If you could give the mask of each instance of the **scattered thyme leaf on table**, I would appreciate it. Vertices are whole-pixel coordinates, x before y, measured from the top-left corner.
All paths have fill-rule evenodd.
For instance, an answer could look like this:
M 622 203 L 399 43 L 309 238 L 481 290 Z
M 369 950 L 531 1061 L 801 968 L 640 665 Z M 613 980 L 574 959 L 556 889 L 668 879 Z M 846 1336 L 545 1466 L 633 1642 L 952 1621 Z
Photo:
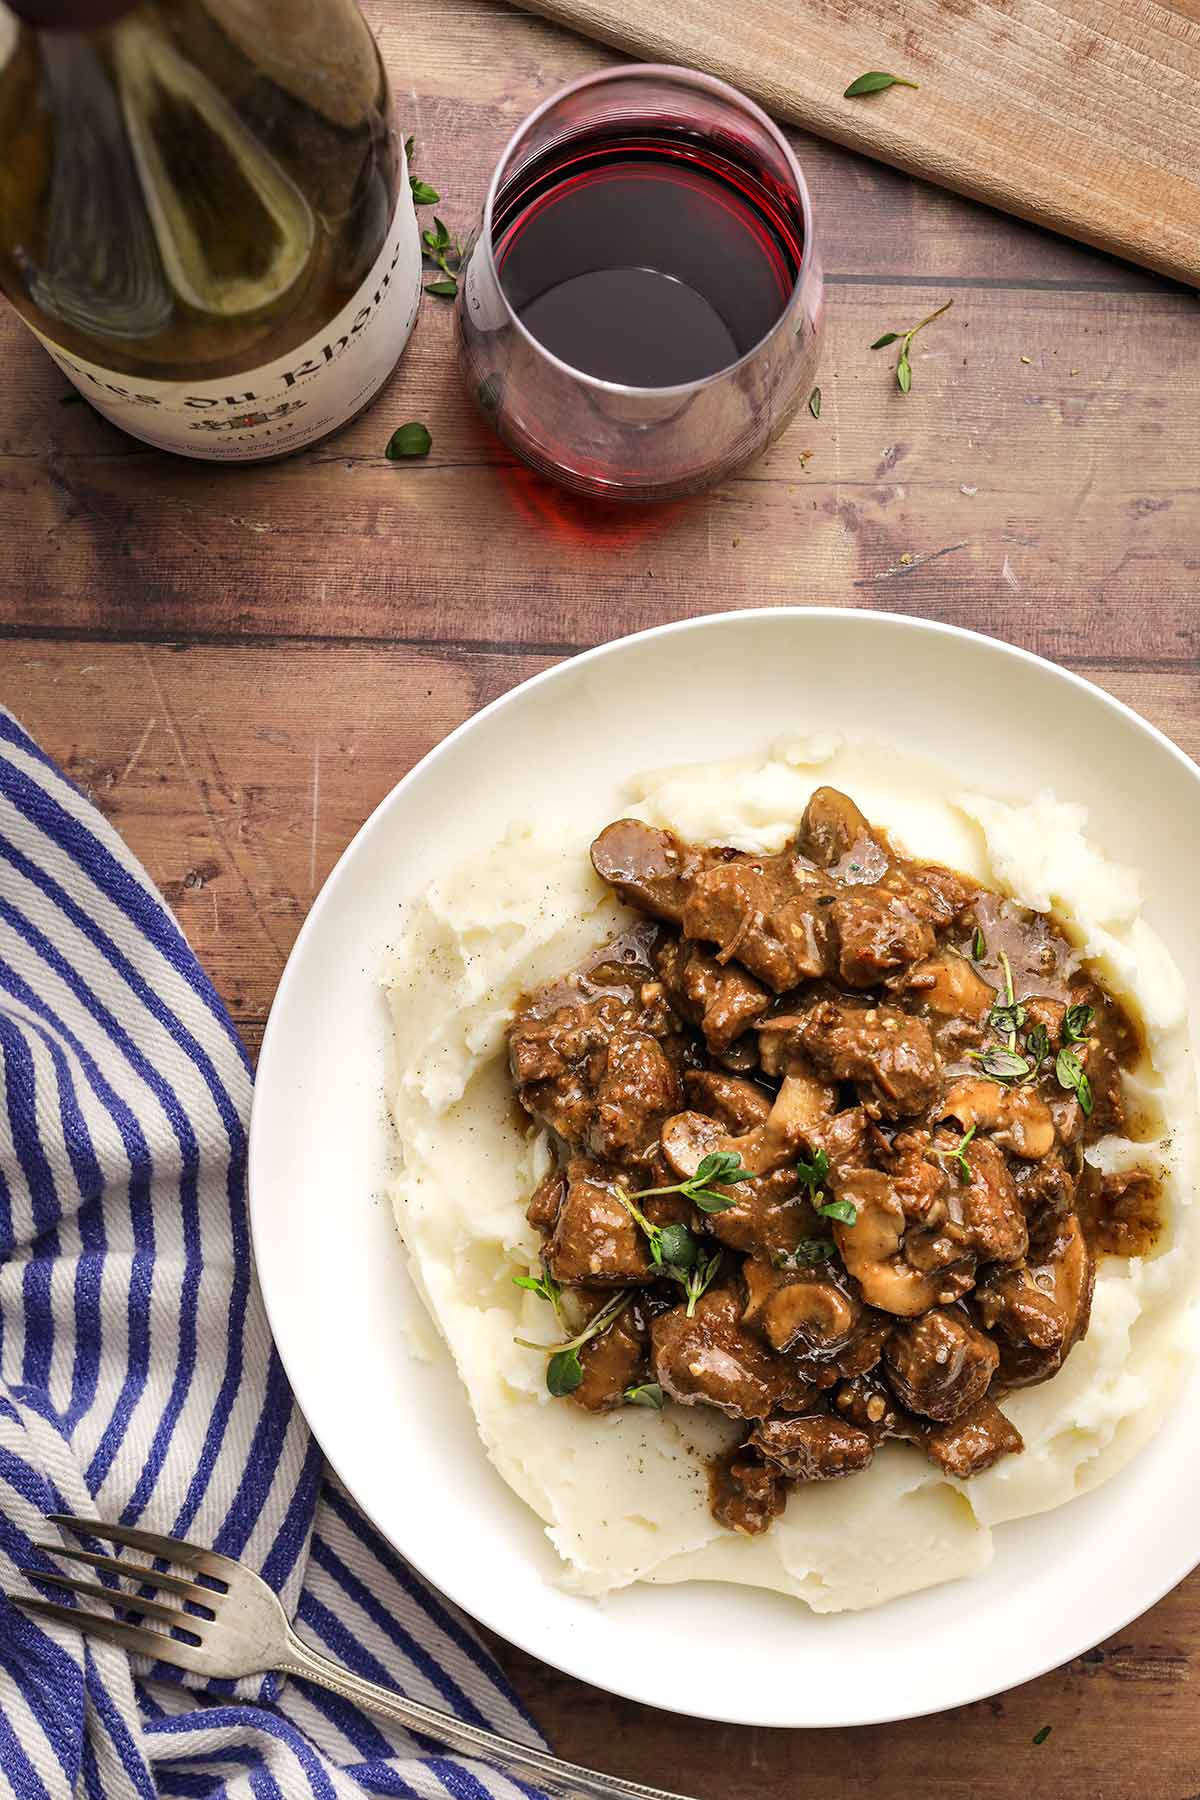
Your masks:
M 873 351 L 900 342 L 901 346 L 895 370 L 897 383 L 902 393 L 907 394 L 911 389 L 912 373 L 909 352 L 912 341 L 917 334 L 947 311 L 953 304 L 952 298 L 904 333 L 893 331 L 885 332 L 868 347 Z
M 429 454 L 432 444 L 432 437 L 427 427 L 419 421 L 411 421 L 397 428 L 393 433 L 386 447 L 387 460 L 398 460 L 423 457 Z
M 868 71 L 851 82 L 844 91 L 843 98 L 857 98 L 877 93 L 897 85 L 918 90 L 919 84 L 906 78 L 882 71 Z

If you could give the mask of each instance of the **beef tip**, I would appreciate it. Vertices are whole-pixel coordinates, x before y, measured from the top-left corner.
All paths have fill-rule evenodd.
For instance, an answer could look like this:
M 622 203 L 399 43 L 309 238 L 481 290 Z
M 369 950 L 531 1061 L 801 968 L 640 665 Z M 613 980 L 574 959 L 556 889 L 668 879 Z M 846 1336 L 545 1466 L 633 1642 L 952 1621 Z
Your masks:
M 917 1441 L 923 1437 L 926 1428 L 899 1406 L 891 1389 L 877 1372 L 867 1371 L 838 1383 L 832 1402 L 838 1415 L 868 1435 L 876 1446 L 889 1437 Z
M 619 1200 L 608 1172 L 588 1159 L 575 1157 L 568 1163 L 566 1192 L 544 1254 L 549 1273 L 562 1285 L 591 1284 L 613 1286 L 652 1279 L 653 1267 L 647 1246 L 648 1240 Z
M 595 1113 L 588 1144 L 596 1155 L 617 1162 L 641 1160 L 652 1152 L 663 1120 L 677 1110 L 683 1098 L 679 1077 L 660 1043 L 646 1032 L 622 1031 L 615 1034 L 608 1047 L 604 1071 L 597 1088 Z
M 879 853 L 868 821 L 852 800 L 838 789 L 823 785 L 815 790 L 804 811 L 796 841 L 798 850 L 819 868 L 830 869 L 849 856 L 858 844 L 870 845 Z
M 847 1345 L 854 1336 L 864 1309 L 853 1295 L 845 1291 L 821 1268 L 780 1268 L 764 1258 L 748 1258 L 741 1270 L 747 1298 L 742 1320 L 761 1332 L 773 1349 L 780 1353 L 798 1347 L 809 1353 L 830 1353 Z
M 517 1013 L 509 1032 L 509 1060 L 520 1103 L 533 1117 L 576 1146 L 584 1145 L 594 1116 L 594 1075 L 602 1064 L 608 1036 L 622 1013 L 621 1001 L 615 995 L 608 1002 L 595 1005 L 565 1003 L 542 1016 L 533 1011 Z
M 812 1147 L 823 1151 L 829 1163 L 833 1180 L 848 1168 L 862 1165 L 865 1157 L 864 1147 L 870 1122 L 863 1108 L 858 1106 L 842 1110 L 820 1123 L 811 1134 Z
M 1137 1028 L 1118 1000 L 1100 990 L 1094 983 L 1081 981 L 1077 979 L 1071 990 L 1071 1004 L 1091 1004 L 1095 1014 L 1088 1027 L 1086 1041 L 1069 1046 L 1085 1065 L 1092 1093 L 1093 1109 L 1088 1121 L 1089 1136 L 1094 1138 L 1107 1133 L 1122 1134 L 1126 1128 L 1126 1103 L 1122 1070 L 1136 1063 L 1141 1046 Z
M 986 1328 L 996 1334 L 1000 1348 L 1000 1374 L 1006 1387 L 1034 1385 L 1054 1374 L 1088 1326 L 1094 1282 L 1094 1261 L 1076 1213 L 1059 1218 L 1050 1217 L 1037 1242 L 1031 1246 L 1026 1267 L 999 1271 L 979 1286 L 975 1299 L 976 1312 Z
M 718 1459 L 710 1469 L 710 1503 L 712 1514 L 721 1525 L 747 1536 L 756 1536 L 767 1530 L 775 1518 L 783 1512 L 786 1502 L 786 1486 L 778 1468 L 767 1464 L 756 1450 L 743 1446 L 729 1456 Z
M 884 1349 L 884 1363 L 892 1386 L 903 1405 L 913 1412 L 944 1422 L 957 1419 L 985 1396 L 1000 1357 L 996 1344 L 960 1314 L 936 1308 L 919 1317 L 897 1326 Z
M 841 1478 L 865 1468 L 872 1460 L 875 1446 L 870 1435 L 846 1420 L 825 1413 L 812 1416 L 770 1419 L 754 1428 L 748 1442 L 792 1481 L 817 1482 Z
M 687 1099 L 696 1110 L 714 1119 L 730 1135 L 742 1135 L 763 1124 L 770 1113 L 774 1097 L 771 1092 L 756 1083 L 726 1072 L 717 1070 L 688 1070 L 684 1076 L 684 1086 Z
M 651 1324 L 652 1361 L 657 1379 L 668 1396 L 685 1405 L 701 1403 L 715 1406 L 735 1417 L 762 1419 L 774 1411 L 811 1404 L 813 1390 L 786 1359 L 773 1355 L 759 1338 L 745 1329 L 741 1321 L 742 1303 L 737 1291 L 727 1288 L 712 1289 L 698 1301 L 694 1316 L 689 1319 L 682 1304 L 655 1318 Z
M 869 988 L 930 955 L 936 945 L 932 928 L 912 912 L 900 898 L 875 890 L 839 896 L 830 910 L 831 925 L 837 945 L 837 971 L 842 981 L 851 988 Z
M 509 1032 L 509 1059 L 520 1102 L 528 1112 L 573 1147 L 613 1161 L 634 1161 L 652 1154 L 662 1120 L 680 1107 L 683 1093 L 676 1068 L 686 1054 L 684 1041 L 658 981 L 617 982 L 607 987 L 585 971 L 530 996 L 515 1017 Z
M 1046 1155 L 1054 1148 L 1055 1138 L 1054 1122 L 1047 1104 L 1032 1085 L 1006 1087 L 984 1077 L 968 1077 L 953 1083 L 939 1107 L 940 1117 L 956 1119 L 965 1131 L 972 1128 L 987 1133 L 1001 1148 L 1027 1160 L 1036 1160 Z
M 591 861 L 598 875 L 615 889 L 621 899 L 653 917 L 679 925 L 691 882 L 702 870 L 720 856 L 721 852 L 686 844 L 670 832 L 628 817 L 608 825 L 591 846 Z
M 548 1172 L 539 1183 L 533 1194 L 526 1213 L 527 1221 L 543 1234 L 551 1232 L 556 1222 L 566 1190 L 566 1178 L 562 1171 L 556 1168 Z
M 922 1225 L 936 1225 L 946 1218 L 946 1195 L 951 1183 L 934 1150 L 933 1135 L 925 1128 L 914 1128 L 897 1132 L 887 1147 L 880 1154 L 907 1221 Z
M 1039 1224 L 1044 1214 L 1064 1215 L 1074 1209 L 1077 1181 L 1059 1154 L 1053 1153 L 1034 1163 L 1018 1162 L 1013 1171 L 1019 1202 L 1027 1220 L 1032 1224 Z
M 854 1081 L 867 1112 L 872 1116 L 895 1120 L 916 1115 L 933 1107 L 939 1084 L 939 1065 L 927 1024 L 891 1005 L 864 1005 L 821 998 L 798 1016 L 798 1037 L 819 1071 L 837 1081 Z
M 702 872 L 690 884 L 682 919 L 683 937 L 718 945 L 718 960 L 723 963 L 734 958 L 776 994 L 825 972 L 831 958 L 828 907 L 818 903 L 829 891 L 812 869 L 786 851 L 775 857 L 744 857 L 715 865 Z
M 975 903 L 981 889 L 971 878 L 936 864 L 905 860 L 896 865 L 878 884 L 902 898 L 907 907 L 936 931 L 944 931 L 964 916 Z
M 1159 1176 L 1142 1169 L 1135 1168 L 1098 1177 L 1094 1173 L 1089 1180 L 1091 1210 L 1090 1223 L 1093 1242 L 1102 1253 L 1131 1257 L 1145 1256 L 1152 1250 L 1162 1226 L 1162 1196 Z
M 894 1318 L 864 1306 L 846 1343 L 835 1351 L 831 1359 L 832 1370 L 844 1379 L 853 1379 L 867 1374 L 880 1364 L 884 1347 L 894 1326 Z
M 628 1304 L 608 1328 L 582 1346 L 578 1353 L 584 1379 L 571 1395 L 573 1401 L 588 1411 L 607 1411 L 622 1404 L 625 1390 L 636 1383 L 645 1371 L 648 1351 L 648 1328 L 646 1320 L 636 1304 Z
M 822 1221 L 818 1219 L 793 1169 L 784 1168 L 727 1189 L 734 1204 L 731 1208 L 708 1216 L 705 1222 L 708 1232 L 722 1244 L 741 1252 L 766 1258 L 791 1255 L 803 1240 L 829 1235 Z
M 949 1184 L 945 1203 L 947 1215 L 946 1234 L 975 1255 L 979 1262 L 1019 1263 L 1028 1249 L 1028 1230 L 1012 1174 L 1001 1151 L 986 1137 L 975 1137 L 964 1154 L 970 1177 L 964 1186 L 960 1179 Z M 942 1147 L 948 1151 L 955 1147 L 948 1139 Z M 956 1170 L 961 1170 L 962 1163 L 955 1163 Z
M 965 1480 L 993 1466 L 1002 1456 L 1021 1452 L 1024 1447 L 1021 1434 L 992 1400 L 985 1398 L 953 1421 L 941 1424 L 922 1435 L 922 1446 L 931 1460 L 948 1475 Z
M 694 944 L 669 939 L 661 948 L 656 958 L 658 970 L 676 1013 L 701 1029 L 710 1050 L 715 1054 L 726 1052 L 768 1009 L 772 998 L 761 983 L 735 964 L 724 965 Z

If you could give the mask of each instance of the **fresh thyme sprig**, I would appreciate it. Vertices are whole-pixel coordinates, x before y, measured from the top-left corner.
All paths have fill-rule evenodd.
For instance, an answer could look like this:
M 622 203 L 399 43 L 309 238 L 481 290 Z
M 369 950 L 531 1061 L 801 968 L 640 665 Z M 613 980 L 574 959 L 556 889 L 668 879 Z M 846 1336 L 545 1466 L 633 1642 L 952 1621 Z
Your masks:
M 546 1345 L 516 1336 L 513 1341 L 522 1347 L 541 1351 L 547 1355 L 546 1386 L 552 1397 L 562 1397 L 575 1391 L 583 1381 L 583 1369 L 578 1354 L 579 1349 L 611 1327 L 632 1298 L 632 1289 L 623 1289 L 593 1317 L 580 1333 L 562 1343 Z
M 695 1263 L 698 1253 L 698 1241 L 685 1224 L 677 1223 L 661 1227 L 652 1223 L 635 1203 L 636 1199 L 659 1192 L 676 1190 L 642 1190 L 635 1196 L 627 1194 L 618 1183 L 613 1190 L 621 1204 L 647 1237 L 652 1262 L 658 1267 L 688 1269 Z
M 827 1199 L 822 1185 L 829 1172 L 829 1160 L 823 1149 L 817 1148 L 811 1162 L 799 1161 L 796 1166 L 797 1173 L 803 1185 L 807 1188 L 810 1202 L 819 1215 L 853 1226 L 857 1221 L 857 1209 L 853 1202 L 841 1199 Z
M 425 205 L 436 204 L 440 199 L 440 193 L 411 172 L 411 166 L 414 149 L 414 138 L 410 135 L 405 142 L 405 157 L 410 170 L 409 183 L 415 205 Z
M 695 1176 L 675 1186 L 640 1191 L 636 1196 L 630 1196 L 618 1185 L 615 1189 L 618 1199 L 647 1237 L 652 1260 L 666 1278 L 676 1281 L 683 1288 L 687 1303 L 687 1317 L 694 1316 L 696 1303 L 711 1284 L 721 1265 L 722 1255 L 720 1249 L 706 1259 L 702 1254 L 702 1242 L 682 1223 L 655 1226 L 637 1207 L 635 1199 L 662 1193 L 685 1192 L 691 1183 L 698 1181 L 704 1166 L 703 1161 Z M 725 1179 L 747 1179 L 748 1171 L 738 1176 L 729 1175 Z M 710 1205 L 703 1210 L 713 1211 L 725 1209 Z M 694 1192 L 688 1196 L 701 1205 Z
M 1085 1040 L 1095 1015 L 1094 1007 L 1087 1004 L 1076 1004 L 1068 1008 L 1064 1016 L 1062 1031 L 1062 1041 L 1064 1045 Z
M 884 333 L 869 346 L 872 351 L 900 341 L 901 347 L 895 371 L 897 383 L 902 393 L 906 394 L 910 391 L 912 378 L 909 350 L 914 337 L 927 326 L 947 311 L 953 304 L 953 298 L 903 333 L 893 331 Z
M 979 1064 L 982 1073 L 1005 1085 L 1018 1084 L 1031 1074 L 1031 1067 L 1026 1058 L 1016 1051 L 1004 1045 L 988 1045 L 983 1051 L 968 1051 L 968 1056 Z
M 433 226 L 422 231 L 423 256 L 443 272 L 441 276 L 426 286 L 425 292 L 440 298 L 454 298 L 458 290 L 457 273 L 461 265 L 462 247 L 451 235 L 443 221 L 435 215 Z M 439 191 L 410 172 L 409 179 L 414 204 L 418 206 L 436 205 L 441 197 Z M 411 135 L 405 142 L 405 156 L 411 168 L 415 140 Z
M 969 1185 L 972 1179 L 973 1171 L 966 1155 L 966 1151 L 976 1134 L 977 1126 L 973 1124 L 965 1133 L 956 1148 L 951 1154 L 952 1158 L 958 1165 L 959 1178 L 962 1185 Z
M 694 1316 L 697 1302 L 711 1285 L 721 1266 L 723 1258 L 722 1252 L 719 1248 L 707 1261 L 698 1261 L 695 1266 L 680 1275 L 676 1273 L 676 1279 L 680 1279 L 686 1298 L 686 1316 L 690 1318 Z
M 959 1183 L 965 1186 L 970 1184 L 973 1177 L 972 1167 L 966 1156 L 967 1149 L 976 1135 L 977 1125 L 972 1125 L 965 1132 L 957 1146 L 952 1150 L 932 1149 L 930 1153 L 944 1171 L 947 1159 L 956 1164 Z
M 810 1266 L 831 1259 L 836 1253 L 836 1246 L 831 1238 L 809 1238 L 800 1241 L 792 1251 L 778 1251 L 773 1253 L 771 1259 L 773 1266 L 780 1268 L 791 1266 Z
M 461 265 L 462 247 L 458 240 L 453 240 L 444 222 L 436 215 L 433 227 L 422 231 L 423 255 L 442 270 L 442 276 L 426 286 L 425 292 L 441 298 L 453 298 L 458 292 L 457 272 Z
M 1079 1059 L 1070 1049 L 1064 1047 L 1059 1050 L 1055 1065 L 1055 1077 L 1060 1087 L 1074 1093 L 1085 1116 L 1091 1116 L 1094 1103 L 1090 1083 Z
M 540 1275 L 513 1275 L 512 1280 L 514 1285 L 534 1293 L 551 1304 L 560 1324 L 564 1323 L 561 1300 L 562 1286 L 544 1269 Z
M 637 1191 L 628 1198 L 634 1199 L 678 1193 L 690 1200 L 703 1212 L 711 1214 L 728 1210 L 737 1204 L 737 1200 L 716 1191 L 714 1184 L 728 1185 L 753 1179 L 753 1174 L 743 1166 L 737 1152 L 711 1152 L 701 1159 L 693 1175 L 676 1183 Z
M 1016 1051 L 1018 1030 L 1024 1025 L 1027 1016 L 1026 1009 L 1015 1001 L 1011 964 L 1005 950 L 999 949 L 998 957 L 1003 969 L 1005 981 L 1005 1000 L 1003 1004 L 995 1003 L 989 1011 L 988 1022 L 992 1028 L 1006 1037 L 1010 1051 Z

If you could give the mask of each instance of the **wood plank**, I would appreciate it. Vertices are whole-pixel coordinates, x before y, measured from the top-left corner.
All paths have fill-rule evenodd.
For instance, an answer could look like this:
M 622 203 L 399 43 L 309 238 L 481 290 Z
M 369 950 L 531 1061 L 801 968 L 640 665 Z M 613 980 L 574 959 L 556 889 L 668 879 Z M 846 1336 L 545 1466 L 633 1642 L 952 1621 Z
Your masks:
M 1200 278 L 1195 222 L 1200 211 L 1200 15 L 1189 0 L 1138 0 L 910 0 L 901 8 L 886 0 L 749 0 L 733 9 L 723 0 L 678 0 L 668 9 L 650 0 L 525 0 L 535 10 L 652 62 L 686 63 L 722 77 L 756 97 L 771 111 L 841 143 L 1022 217 L 1195 284 Z M 841 91 L 859 72 L 880 69 L 900 73 L 921 85 L 862 100 L 845 100 Z
M 933 1717 L 866 1729 L 795 1732 L 728 1726 L 687 1719 L 622 1700 L 569 1678 L 494 1639 L 490 1640 L 522 1696 L 561 1755 L 620 1775 L 713 1800 L 795 1800 L 797 1794 L 831 1800 L 894 1800 L 913 1795 L 939 1800 L 1008 1800 L 1023 1794 L 1038 1800 L 1196 1800 L 1200 1745 L 1200 1582 L 1198 1572 L 1123 1632 L 1068 1665 L 1006 1694 Z M 720 1650 L 714 1644 L 711 1685 L 720 1682 Z M 1048 1724 L 1051 1734 L 1039 1745 L 1032 1740 Z
M 356 828 L 415 761 L 473 711 L 554 660 L 541 655 L 447 652 L 415 646 L 270 644 L 190 647 L 30 640 L 0 643 L 0 692 L 25 725 L 110 818 L 157 882 L 240 1025 L 261 1031 L 280 971 L 313 897 Z M 1143 712 L 1194 756 L 1200 759 L 1199 667 L 1144 671 L 1081 663 L 1079 671 Z
M 234 471 L 137 451 L 85 407 L 53 404 L 62 380 L 43 357 L 0 428 L 0 521 L 9 551 L 0 574 L 0 618 L 8 628 L 145 636 L 301 634 L 576 646 L 667 618 L 730 606 L 812 600 L 900 609 L 935 618 L 970 618 L 979 628 L 1059 654 L 1190 658 L 1200 644 L 1196 597 L 1200 368 L 1194 353 L 1194 301 L 1171 295 L 956 290 L 954 309 L 917 341 L 912 394 L 898 393 L 885 355 L 865 348 L 884 326 L 905 326 L 948 296 L 933 286 L 893 292 L 870 287 L 830 290 L 821 421 L 804 412 L 762 462 L 706 499 L 659 508 L 610 510 L 567 496 L 508 460 L 475 417 L 454 375 L 451 317 L 431 305 L 386 397 L 331 444 L 290 462 Z M 388 465 L 382 451 L 394 424 L 424 417 L 435 439 L 427 464 Z
M 418 162 L 450 202 L 448 217 L 464 228 L 481 201 L 503 144 L 527 113 L 559 85 L 624 59 L 595 42 L 492 0 L 414 0 L 399 13 L 392 0 L 365 0 L 395 87 L 400 116 L 415 123 Z M 1055 280 L 1152 291 L 1161 284 L 1150 273 L 912 178 L 865 156 L 852 155 L 823 137 L 790 126 L 787 131 L 810 185 L 825 266 L 837 276 L 883 274 L 915 281 L 938 274 L 1019 285 Z

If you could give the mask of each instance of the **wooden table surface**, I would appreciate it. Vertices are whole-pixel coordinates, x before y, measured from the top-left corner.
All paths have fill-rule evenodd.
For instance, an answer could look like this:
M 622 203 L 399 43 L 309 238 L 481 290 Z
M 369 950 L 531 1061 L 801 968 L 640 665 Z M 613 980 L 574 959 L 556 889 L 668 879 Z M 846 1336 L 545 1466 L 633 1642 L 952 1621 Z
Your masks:
M 285 958 L 311 900 L 354 829 L 412 763 L 479 705 L 563 656 L 644 625 L 722 608 L 805 601 L 894 610 L 971 626 L 1041 652 L 1111 690 L 1200 757 L 1200 320 L 1192 293 L 795 133 L 813 190 L 829 283 L 821 421 L 804 413 L 764 460 L 705 499 L 653 511 L 597 511 L 518 469 L 480 427 L 455 382 L 449 309 L 428 299 L 411 348 L 381 401 L 334 440 L 281 465 L 238 471 L 167 459 L 124 438 L 66 392 L 63 378 L 8 312 L 0 317 L 5 396 L 0 425 L 0 696 L 113 820 L 164 892 L 254 1050 Z M 1054 1796 L 1056 1800 L 1193 1800 L 1200 1796 L 1200 1575 L 1105 1645 L 1026 1688 L 945 1716 L 885 1728 L 804 1735 L 692 1723 L 605 1696 L 499 1645 L 502 1660 L 562 1754 L 703 1796 Z M 502 143 L 523 115 L 562 82 L 613 60 L 609 53 L 490 0 L 378 0 L 370 8 L 423 176 L 441 189 L 446 220 L 465 231 Z M 885 329 L 904 328 L 950 297 L 955 307 L 918 341 L 907 399 L 867 345 Z M 429 423 L 435 443 L 427 463 L 388 465 L 382 453 L 392 427 L 414 417 Z

